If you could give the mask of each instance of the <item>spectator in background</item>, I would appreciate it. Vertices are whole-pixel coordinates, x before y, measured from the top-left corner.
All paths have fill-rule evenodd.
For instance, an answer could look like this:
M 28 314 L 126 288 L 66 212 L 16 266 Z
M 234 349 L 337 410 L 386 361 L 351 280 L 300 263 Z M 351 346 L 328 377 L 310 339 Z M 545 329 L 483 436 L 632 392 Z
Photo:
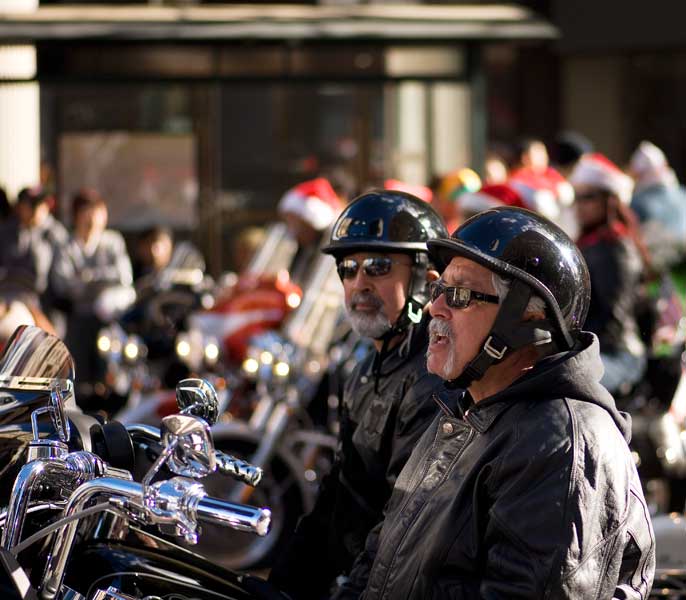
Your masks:
M 666 269 L 682 259 L 686 245 L 686 192 L 679 183 L 674 172 L 670 167 L 662 150 L 648 141 L 642 141 L 631 157 L 629 171 L 635 182 L 635 186 L 631 202 L 631 206 L 641 222 L 642 231 L 655 266 Z
M 3 223 L 1 234 L 3 242 L 0 246 L 0 266 L 2 270 L 1 277 L 5 288 L 10 287 L 34 296 L 33 302 L 37 306 L 48 289 L 49 275 L 54 255 L 60 243 L 66 241 L 62 236 L 63 227 L 50 216 L 49 195 L 40 187 L 22 189 L 18 196 L 13 215 Z
M 205 270 L 205 261 L 198 249 L 189 241 L 174 242 L 173 232 L 169 228 L 161 226 L 154 226 L 144 231 L 137 240 L 134 273 L 137 291 L 162 289 L 167 288 L 176 282 L 187 284 L 194 283 L 184 279 L 184 275 L 192 271 L 200 271 L 200 276 Z
M 99 328 L 123 312 L 135 299 L 131 264 L 123 237 L 117 232 L 107 228 L 108 211 L 104 199 L 95 190 L 85 189 L 78 192 L 73 198 L 72 207 L 73 234 L 69 242 L 56 256 L 51 275 L 52 284 L 61 301 L 68 309 L 66 342 L 73 355 L 80 374 L 79 381 L 93 381 L 97 373 L 97 352 L 95 343 Z
M 52 262 L 60 250 L 65 247 L 69 240 L 69 234 L 67 228 L 58 220 L 54 217 L 55 199 L 54 195 L 48 191 L 46 187 L 41 185 L 30 188 L 23 188 L 18 195 L 16 208 L 19 212 L 29 210 L 25 207 L 38 203 L 34 219 L 35 225 L 43 238 L 50 244 L 51 252 L 51 258 L 46 277 L 46 287 L 41 294 L 41 306 L 45 312 L 46 318 L 50 320 L 60 337 L 64 337 L 66 333 L 66 316 L 61 307 L 49 276 L 49 272 L 52 267 Z
M 549 164 L 549 157 L 546 147 L 542 141 L 534 139 L 524 139 L 517 145 L 517 166 L 512 170 L 508 183 L 518 191 L 524 200 L 527 208 L 541 214 L 554 222 L 565 230 L 570 236 L 575 237 L 577 231 L 576 220 L 572 206 L 574 195 L 573 188 L 561 174 Z
M 483 184 L 499 184 L 507 182 L 509 171 L 507 159 L 503 153 L 495 150 L 490 150 L 485 157 Z
M 324 178 L 317 178 L 302 183 L 287 191 L 281 199 L 277 208 L 279 215 L 287 225 L 298 245 L 296 254 L 291 264 L 290 273 L 291 279 L 297 283 L 302 283 L 314 261 L 319 257 L 319 248 L 323 240 L 327 237 L 329 228 L 343 208 L 343 204 L 328 180 Z
M 462 213 L 461 202 L 461 198 L 464 194 L 468 194 L 476 192 L 481 188 L 481 181 L 477 173 L 468 168 L 462 168 L 451 172 L 440 179 L 433 201 L 433 206 L 444 220 L 448 231 L 451 232 L 457 228 L 465 217 Z
M 430 187 L 418 184 L 413 184 L 391 178 L 384 181 L 383 189 L 393 191 L 391 190 L 402 191 L 415 196 L 428 203 L 431 203 L 433 199 L 433 192 Z
M 599 337 L 601 359 L 606 370 L 600 382 L 613 394 L 639 381 L 646 367 L 645 348 L 640 338 L 636 315 L 636 310 L 643 273 L 651 269 L 647 252 L 642 244 L 635 217 L 628 206 L 633 186 L 631 179 L 606 157 L 597 153 L 583 156 L 569 178 L 575 189 L 575 201 L 581 232 L 578 245 L 587 263 L 591 280 L 592 295 L 585 328 Z
M 552 152 L 555 168 L 566 178 L 568 178 L 579 160 L 585 154 L 593 152 L 593 145 L 590 140 L 578 132 L 572 131 L 562 131 L 555 139 Z

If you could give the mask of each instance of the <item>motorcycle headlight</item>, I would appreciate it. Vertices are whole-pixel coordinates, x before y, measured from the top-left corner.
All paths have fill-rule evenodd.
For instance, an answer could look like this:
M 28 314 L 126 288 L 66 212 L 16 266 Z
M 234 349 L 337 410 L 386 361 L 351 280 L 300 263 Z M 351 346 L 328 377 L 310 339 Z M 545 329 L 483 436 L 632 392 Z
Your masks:
M 191 347 L 189 341 L 182 338 L 177 341 L 176 347 L 176 351 L 177 355 L 181 358 L 186 358 L 190 355 L 191 351 Z
M 301 299 L 300 295 L 294 292 L 288 295 L 286 299 L 286 302 L 289 307 L 293 309 L 297 308 L 301 303 Z
M 248 358 L 243 361 L 242 366 L 243 371 L 250 375 L 256 374 L 259 369 L 260 364 L 256 359 L 252 358 Z
M 278 361 L 274 366 L 274 374 L 279 377 L 287 377 L 290 371 L 290 367 L 288 363 L 282 361 Z
M 265 365 L 270 365 L 273 363 L 274 359 L 273 354 L 268 351 L 264 351 L 260 353 L 259 358 L 261 363 Z
M 213 364 L 217 362 L 220 353 L 218 344 L 214 341 L 210 341 L 205 344 L 204 353 L 205 359 L 209 364 Z
M 147 354 L 147 349 L 145 345 L 138 336 L 130 336 L 126 341 L 123 347 L 123 354 L 128 361 L 133 362 L 141 358 L 144 358 Z
M 131 342 L 127 342 L 124 348 L 124 353 L 127 359 L 132 361 L 136 359 L 139 354 L 139 349 L 136 343 Z
M 104 355 L 108 354 L 111 350 L 112 342 L 110 338 L 107 334 L 101 334 L 97 340 L 97 346 L 100 353 Z

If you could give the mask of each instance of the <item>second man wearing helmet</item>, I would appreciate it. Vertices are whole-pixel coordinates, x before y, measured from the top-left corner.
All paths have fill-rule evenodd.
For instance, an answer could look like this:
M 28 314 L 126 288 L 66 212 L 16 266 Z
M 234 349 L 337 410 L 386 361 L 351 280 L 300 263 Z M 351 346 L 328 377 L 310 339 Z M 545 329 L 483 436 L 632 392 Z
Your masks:
M 334 256 L 343 285 L 349 322 L 359 335 L 373 340 L 374 350 L 355 369 L 347 381 L 340 409 L 339 449 L 333 469 L 323 482 L 315 507 L 299 524 L 291 546 L 271 571 L 270 580 L 294 598 L 327 598 L 337 578 L 348 573 L 357 555 L 363 550 L 367 534 L 382 518 L 382 510 L 392 491 L 396 478 L 423 432 L 433 419 L 438 409 L 431 395 L 441 385 L 440 378 L 427 373 L 424 356 L 428 341 L 427 329 L 428 317 L 422 310 L 429 298 L 428 284 L 438 276 L 429 263 L 426 241 L 448 235 L 442 220 L 428 204 L 409 194 L 396 191 L 369 192 L 356 199 L 342 213 L 333 227 L 330 243 L 322 250 Z

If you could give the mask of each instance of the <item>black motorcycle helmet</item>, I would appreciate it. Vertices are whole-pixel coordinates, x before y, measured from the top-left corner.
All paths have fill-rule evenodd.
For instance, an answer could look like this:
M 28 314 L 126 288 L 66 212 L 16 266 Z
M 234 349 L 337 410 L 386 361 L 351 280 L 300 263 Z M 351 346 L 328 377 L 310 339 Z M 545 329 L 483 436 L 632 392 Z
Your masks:
M 471 362 L 456 382 L 459 387 L 467 387 L 469 383 L 482 377 L 485 371 L 492 363 L 502 360 L 507 351 L 517 349 L 531 343 L 541 344 L 551 342 L 560 350 L 572 348 L 583 325 L 588 311 L 591 291 L 589 274 L 585 261 L 573 241 L 557 226 L 542 216 L 527 210 L 513 207 L 499 207 L 479 213 L 461 225 L 450 238 L 428 241 L 429 255 L 440 270 L 444 270 L 453 257 L 460 256 L 471 260 L 513 281 L 508 293 L 502 301 L 494 324 L 479 355 Z M 541 297 L 545 303 L 545 320 L 522 322 L 522 317 L 532 294 Z
M 449 234 L 441 217 L 428 203 L 408 193 L 392 190 L 373 190 L 354 199 L 342 212 L 333 226 L 329 244 L 322 248 L 322 252 L 333 255 L 337 262 L 348 255 L 361 251 L 405 253 L 413 258 L 412 272 L 405 306 L 393 327 L 384 337 L 396 335 L 421 318 L 421 309 L 428 303 L 429 296 L 425 277 L 429 266 L 426 241 L 436 238 L 447 238 Z

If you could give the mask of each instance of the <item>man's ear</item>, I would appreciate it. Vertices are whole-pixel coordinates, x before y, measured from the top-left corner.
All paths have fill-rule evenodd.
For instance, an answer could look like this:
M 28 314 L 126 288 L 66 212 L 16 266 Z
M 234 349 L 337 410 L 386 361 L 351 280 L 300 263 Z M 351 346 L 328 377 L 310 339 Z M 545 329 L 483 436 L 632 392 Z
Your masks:
M 529 312 L 525 313 L 522 319 L 525 322 L 529 321 L 542 320 L 546 318 L 544 311 L 536 311 L 534 312 Z
M 439 279 L 440 275 L 436 270 L 432 269 L 428 269 L 426 273 L 426 279 L 427 283 L 430 283 Z

